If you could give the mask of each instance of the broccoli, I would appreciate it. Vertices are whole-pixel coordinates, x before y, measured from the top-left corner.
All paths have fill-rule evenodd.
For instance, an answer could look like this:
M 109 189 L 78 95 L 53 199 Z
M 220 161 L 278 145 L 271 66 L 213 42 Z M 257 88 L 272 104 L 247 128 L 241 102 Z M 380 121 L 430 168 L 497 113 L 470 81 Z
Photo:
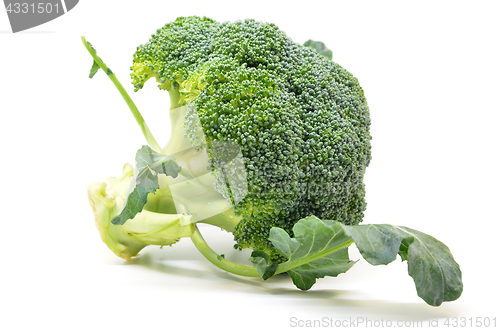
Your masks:
M 139 46 L 134 56 L 131 76 L 136 90 L 141 89 L 146 81 L 154 76 L 159 83 L 159 88 L 169 92 L 172 107 L 195 104 L 207 141 L 220 140 L 233 142 L 240 146 L 245 160 L 249 190 L 247 197 L 233 208 L 241 218 L 234 231 L 237 248 L 254 248 L 266 251 L 273 258 L 280 257 L 268 239 L 270 228 L 277 226 L 290 233 L 296 221 L 308 215 L 337 220 L 345 224 L 358 224 L 362 220 L 365 207 L 363 176 L 370 159 L 369 111 L 364 94 L 356 78 L 337 64 L 309 48 L 295 43 L 275 25 L 246 20 L 241 22 L 220 24 L 208 18 L 189 17 L 180 18 L 158 30 L 145 45 Z
M 94 59 L 90 78 L 101 68 L 114 83 L 126 101 L 140 126 L 149 145 L 141 147 L 136 156 L 136 169 L 126 164 L 121 178 L 92 183 L 88 189 L 90 201 L 102 239 L 115 254 L 126 259 L 133 257 L 146 245 L 171 245 L 183 237 L 190 237 L 205 257 L 221 269 L 241 275 L 268 278 L 277 273 L 288 272 L 296 286 L 306 291 L 318 278 L 337 275 L 346 271 L 354 264 L 347 256 L 347 247 L 354 242 L 364 257 L 372 264 L 387 264 L 399 255 L 408 262 L 420 296 L 433 306 L 458 298 L 462 290 L 461 271 L 446 246 L 430 236 L 408 228 L 385 225 L 359 225 L 366 207 L 363 177 L 371 159 L 370 115 L 366 99 L 357 79 L 331 59 L 332 53 L 323 43 L 310 40 L 303 45 L 294 42 L 275 25 L 251 20 L 220 23 L 208 17 L 181 17 L 157 30 L 147 43 L 138 47 L 133 57 L 131 78 L 136 92 L 151 78 L 155 78 L 160 90 L 168 91 L 170 98 L 171 139 L 163 149 L 159 146 L 136 107 L 113 73 L 97 55 L 95 49 L 82 37 L 84 44 Z M 208 223 L 233 233 L 236 249 L 252 249 L 252 266 L 239 265 L 226 260 L 208 247 L 197 227 L 196 223 Z M 422 268 L 424 250 L 444 261 L 438 266 L 431 263 Z M 425 287 L 423 271 L 436 272 L 435 287 Z

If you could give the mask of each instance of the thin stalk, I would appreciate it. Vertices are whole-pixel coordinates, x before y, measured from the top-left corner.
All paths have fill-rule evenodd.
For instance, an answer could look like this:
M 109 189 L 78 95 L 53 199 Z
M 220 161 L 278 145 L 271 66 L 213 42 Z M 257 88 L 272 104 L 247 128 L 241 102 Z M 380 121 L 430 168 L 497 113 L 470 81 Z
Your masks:
M 161 152 L 161 149 L 156 140 L 149 129 L 144 119 L 136 106 L 113 72 L 111 71 L 96 53 L 96 52 L 86 40 L 84 36 L 81 37 L 84 45 L 95 61 L 99 66 L 107 75 L 114 84 L 127 104 L 140 127 L 150 147 L 157 152 Z
M 191 238 L 196 247 L 206 259 L 219 268 L 228 272 L 239 275 L 243 276 L 252 277 L 260 277 L 260 276 L 256 269 L 252 267 L 239 264 L 229 261 L 224 258 L 212 250 L 208 245 L 202 236 L 197 227 L 196 226 L 194 232 Z

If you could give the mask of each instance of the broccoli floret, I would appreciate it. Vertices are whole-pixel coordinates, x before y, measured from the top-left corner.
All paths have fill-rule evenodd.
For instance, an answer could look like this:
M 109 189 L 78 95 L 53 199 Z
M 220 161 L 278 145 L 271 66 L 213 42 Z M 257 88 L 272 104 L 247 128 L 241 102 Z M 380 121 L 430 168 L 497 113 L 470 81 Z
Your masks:
M 280 257 L 269 240 L 269 232 L 272 227 L 280 227 L 290 234 L 295 223 L 300 219 L 310 215 L 338 221 L 344 224 L 357 224 L 361 222 L 366 205 L 363 177 L 370 160 L 370 118 L 366 99 L 357 79 L 339 65 L 308 47 L 294 42 L 275 25 L 252 20 L 218 23 L 208 18 L 182 17 L 158 30 L 147 43 L 138 47 L 133 59 L 131 76 L 136 90 L 141 89 L 148 78 L 155 77 L 161 88 L 170 92 L 171 107 L 192 106 L 196 108 L 207 141 L 230 141 L 240 146 L 245 162 L 249 194 L 234 207 L 235 214 L 242 217 L 234 231 L 237 248 L 249 248 L 263 250 L 276 260 Z

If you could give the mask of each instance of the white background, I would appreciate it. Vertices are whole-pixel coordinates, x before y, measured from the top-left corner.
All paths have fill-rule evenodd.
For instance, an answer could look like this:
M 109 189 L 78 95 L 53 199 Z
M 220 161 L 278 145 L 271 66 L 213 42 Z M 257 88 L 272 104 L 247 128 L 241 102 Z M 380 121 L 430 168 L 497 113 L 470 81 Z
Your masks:
M 27 31 L 12 35 L 5 11 L 0 9 L 1 215 L 0 330 L 167 330 L 171 329 L 280 330 L 291 328 L 290 318 L 305 320 L 328 318 L 340 321 L 365 317 L 374 321 L 422 321 L 424 327 L 433 319 L 490 317 L 500 319 L 497 312 L 498 284 L 499 185 L 498 156 L 499 150 L 500 26 L 498 2 L 476 1 L 433 2 L 339 1 L 274 2 L 268 1 L 227 2 L 207 1 L 109 1 L 83 0 L 65 16 Z M 460 299 L 433 309 L 417 297 L 406 263 L 397 261 L 386 267 L 373 267 L 361 259 L 349 272 L 336 278 L 320 279 L 308 293 L 296 290 L 287 276 L 265 281 L 232 276 L 213 267 L 194 248 L 188 238 L 170 248 L 149 247 L 133 262 L 125 262 L 112 254 L 100 240 L 87 199 L 86 186 L 92 181 L 120 174 L 124 162 L 133 162 L 134 153 L 145 141 L 130 112 L 111 82 L 99 71 L 91 81 L 87 77 L 93 61 L 79 39 L 84 34 L 128 90 L 160 142 L 168 141 L 168 93 L 158 91 L 152 82 L 135 94 L 128 78 L 134 50 L 164 24 L 179 16 L 206 15 L 220 21 L 250 18 L 275 23 L 294 40 L 301 43 L 310 38 L 323 41 L 333 52 L 333 59 L 357 77 L 365 91 L 372 117 L 373 160 L 366 174 L 368 208 L 364 223 L 391 223 L 410 227 L 431 234 L 448 245 L 463 270 L 464 292 Z M 231 259 L 245 261 L 247 253 L 233 252 L 231 235 L 203 227 L 208 242 Z M 360 258 L 353 248 L 352 259 Z

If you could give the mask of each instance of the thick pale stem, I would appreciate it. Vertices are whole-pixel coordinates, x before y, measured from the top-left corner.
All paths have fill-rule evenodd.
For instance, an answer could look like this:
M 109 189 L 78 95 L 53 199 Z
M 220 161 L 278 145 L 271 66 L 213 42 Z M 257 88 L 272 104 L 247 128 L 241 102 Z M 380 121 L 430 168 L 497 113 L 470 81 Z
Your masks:
M 178 104 L 180 96 L 178 89 L 174 89 L 174 86 L 169 90 L 170 102 L 170 108 L 169 113 L 170 125 L 171 129 L 170 131 L 171 135 L 169 140 L 167 144 L 163 149 L 163 153 L 171 154 L 188 149 L 192 147 L 188 139 L 185 139 L 183 134 L 184 130 L 184 120 L 185 112 Z
M 178 88 L 176 88 L 172 87 L 168 92 L 169 92 L 170 100 L 170 110 L 174 109 L 179 107 L 180 94 Z
M 147 245 L 156 245 L 163 246 L 172 244 L 184 237 L 190 237 L 194 231 L 194 225 L 189 223 L 185 225 L 181 224 L 185 216 L 178 214 L 162 214 L 143 210 L 141 213 L 137 214 L 135 218 L 126 222 L 125 224 L 121 226 L 121 232 L 130 239 Z
M 199 223 L 203 223 L 213 225 L 221 228 L 229 232 L 233 232 L 236 226 L 242 218 L 242 216 L 235 216 L 233 207 L 223 212 L 208 218 L 199 221 Z

